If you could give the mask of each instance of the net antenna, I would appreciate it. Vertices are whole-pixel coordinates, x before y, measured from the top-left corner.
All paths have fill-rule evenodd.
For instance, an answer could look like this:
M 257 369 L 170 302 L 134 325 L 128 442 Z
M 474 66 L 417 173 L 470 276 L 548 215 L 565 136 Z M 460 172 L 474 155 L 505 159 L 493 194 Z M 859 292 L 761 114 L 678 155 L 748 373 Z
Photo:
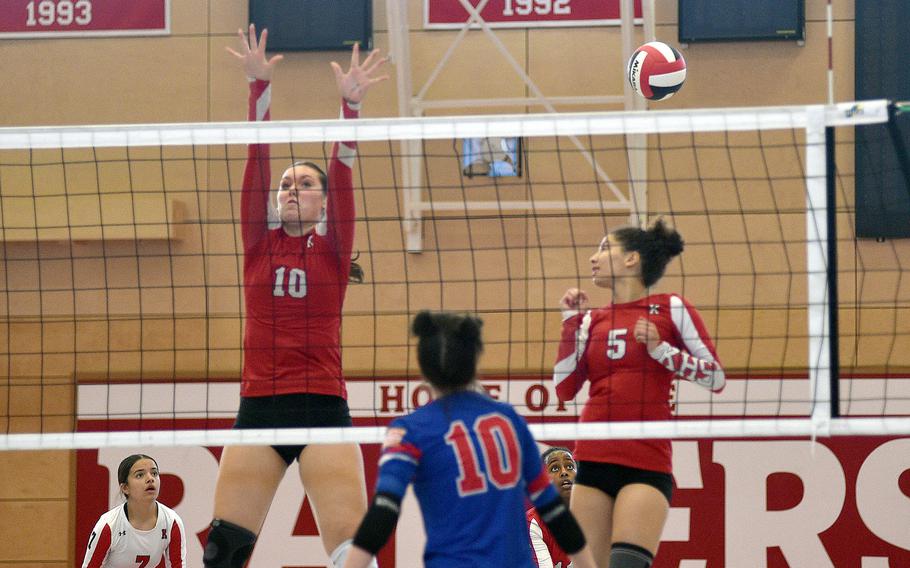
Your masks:
M 448 26 L 459 31 L 415 96 L 410 67 L 410 31 L 406 3 L 391 2 L 387 8 L 387 22 L 390 33 L 390 57 L 396 65 L 399 117 L 420 117 L 428 110 L 478 108 L 530 105 L 542 107 L 546 112 L 557 113 L 557 105 L 622 105 L 627 110 L 644 110 L 647 106 L 645 100 L 634 95 L 628 82 L 624 81 L 624 93 L 620 95 L 572 96 L 546 96 L 540 88 L 505 46 L 481 14 L 490 0 L 481 0 L 474 6 L 467 0 L 457 0 L 468 16 L 464 23 Z M 417 141 L 401 142 L 402 200 L 405 210 L 403 223 L 408 251 L 416 254 L 423 250 L 422 216 L 426 211 L 440 211 L 565 211 L 567 206 L 576 211 L 629 211 L 629 223 L 640 225 L 644 223 L 647 212 L 647 136 L 630 132 L 627 145 L 629 178 L 635 181 L 628 194 L 622 191 L 577 134 L 567 136 L 610 193 L 610 197 L 596 201 L 573 201 L 513 200 L 492 205 L 489 201 L 471 200 L 445 201 L 424 199 L 422 188 L 422 151 Z M 479 28 L 533 96 L 527 97 L 503 97 L 428 99 L 428 92 L 469 32 Z M 623 61 L 627 60 L 634 48 L 634 0 L 620 0 Z M 654 0 L 642 0 L 642 20 L 646 42 L 655 39 Z
M 471 218 L 434 215 L 436 248 L 419 257 L 404 254 L 402 243 L 385 249 L 377 245 L 363 249 L 363 260 L 382 257 L 403 263 L 405 276 L 371 272 L 365 293 L 352 292 L 346 307 L 345 326 L 383 331 L 364 343 L 346 342 L 345 350 L 365 353 L 363 388 L 349 397 L 353 414 L 372 419 L 375 425 L 341 429 L 232 430 L 210 427 L 213 419 L 226 419 L 237 409 L 236 383 L 217 380 L 241 347 L 221 344 L 239 339 L 240 283 L 229 281 L 240 252 L 230 237 L 209 239 L 189 259 L 168 241 L 180 225 L 235 230 L 234 213 L 222 192 L 207 207 L 175 219 L 162 204 L 150 218 L 138 218 L 141 187 L 121 188 L 122 179 L 150 181 L 159 170 L 166 193 L 186 192 L 191 202 L 200 187 L 224 192 L 247 144 L 272 143 L 274 161 L 301 158 L 300 145 L 317 144 L 320 153 L 328 140 L 356 140 L 360 144 L 363 196 L 371 205 L 360 210 L 368 244 L 388 223 L 400 228 L 401 213 L 372 212 L 378 201 L 371 192 L 399 192 L 393 180 L 398 157 L 387 150 L 397 142 L 417 139 L 421 148 L 449 147 L 457 140 L 488 136 L 529 138 L 554 164 L 582 160 L 565 154 L 553 140 L 574 136 L 590 138 L 599 156 L 627 159 L 624 146 L 611 143 L 631 133 L 652 136 L 664 164 L 673 164 L 675 173 L 663 172 L 664 206 L 687 237 L 687 252 L 678 278 L 682 293 L 715 295 L 699 309 L 715 321 L 713 334 L 728 368 L 745 368 L 745 378 L 716 396 L 680 380 L 676 402 L 678 419 L 666 422 L 578 424 L 542 421 L 532 427 L 539 439 L 648 438 L 910 434 L 910 413 L 897 382 L 891 391 L 900 400 L 874 399 L 881 411 L 837 417 L 832 381 L 838 379 L 830 305 L 831 204 L 826 129 L 884 123 L 890 115 L 886 100 L 830 105 L 676 111 L 556 114 L 237 123 L 11 128 L 0 128 L 0 178 L 4 225 L 3 298 L 6 320 L 6 399 L 0 450 L 95 448 L 99 447 L 294 444 L 382 441 L 382 418 L 408 411 L 421 400 L 419 379 L 389 397 L 380 393 L 390 381 L 376 376 L 376 359 L 400 361 L 411 356 L 405 329 L 412 314 L 423 307 L 473 311 L 487 319 L 487 359 L 509 371 L 521 347 L 521 369 L 549 373 L 559 318 L 551 306 L 553 296 L 581 279 L 575 255 L 587 253 L 603 234 L 603 214 L 567 210 L 565 215 L 526 215 L 516 221 L 537 223 L 540 242 L 522 243 L 528 264 L 539 253 L 541 262 L 523 274 L 478 278 L 448 277 L 442 257 L 458 253 L 496 273 L 516 249 L 505 235 L 510 216 L 488 216 L 483 221 L 503 230 L 502 242 L 485 241 L 446 249 L 449 242 L 470 239 L 471 230 L 456 234 Z M 101 246 L 103 261 L 141 264 L 163 255 L 174 279 L 157 286 L 138 286 L 138 294 L 182 294 L 180 277 L 198 270 L 205 292 L 202 310 L 220 302 L 229 306 L 229 318 L 204 313 L 204 345 L 176 345 L 156 350 L 153 330 L 186 324 L 176 314 L 149 313 L 135 298 L 137 285 L 112 282 L 100 289 L 81 289 L 73 267 L 98 260 L 77 250 L 81 238 L 104 240 L 111 229 L 118 244 Z M 43 406 L 24 428 L 17 422 L 18 388 L 41 389 L 41 397 L 52 399 L 51 371 L 73 359 L 78 366 L 71 370 L 79 420 L 124 420 L 134 426 L 128 431 L 64 431 L 46 424 Z M 204 351 L 206 373 L 201 384 L 118 384 L 119 372 L 139 375 L 160 350 L 172 375 L 178 375 L 177 360 Z M 86 191 L 73 177 L 99 184 L 87 199 L 104 201 L 109 185 L 126 198 L 134 219 L 101 217 L 86 227 L 63 215 Z M 82 317 L 91 301 L 74 301 L 101 295 L 108 345 L 82 350 L 79 337 L 69 337 L 72 353 L 50 334 L 58 321 L 92 325 Z M 738 160 L 749 161 L 754 152 L 785 153 L 795 166 L 758 181 L 736 173 Z M 782 276 L 772 269 L 743 271 L 741 257 L 765 263 L 764 246 L 781 251 L 795 245 L 801 263 Z M 746 318 L 766 309 L 806 314 L 804 319 L 786 323 L 770 337 L 752 337 Z M 755 289 L 776 278 L 793 281 L 794 291 L 763 285 L 779 305 L 765 306 L 761 298 L 744 307 L 723 297 L 747 281 Z M 516 278 L 528 288 L 522 312 L 541 321 L 542 334 L 509 326 L 515 307 L 503 300 Z M 550 382 L 537 376 L 525 391 L 504 389 L 500 396 L 526 411 L 548 417 L 526 393 L 545 394 Z M 771 360 L 781 372 L 797 363 L 807 369 L 807 378 L 753 377 L 769 357 L 757 345 L 784 343 Z M 747 219 L 766 230 L 768 216 L 786 224 L 771 243 L 738 235 Z M 756 185 L 774 188 L 788 202 L 771 209 L 750 203 Z M 678 168 L 710 166 L 729 153 L 730 177 L 715 179 Z M 600 189 L 588 172 L 577 179 L 563 176 L 551 183 L 597 194 Z M 46 287 L 20 275 L 36 270 L 51 275 L 72 269 L 72 290 L 63 278 Z M 129 339 L 111 332 L 122 319 L 141 331 L 137 350 L 120 347 Z M 205 426 L 180 430 L 157 430 L 154 421 L 202 420 Z M 13 371 L 33 362 L 37 352 L 42 361 L 26 386 Z M 436 178 L 434 153 L 423 156 L 434 187 L 445 189 L 451 178 Z M 79 373 L 100 361 L 104 381 L 83 381 Z M 706 205 L 678 201 L 679 190 L 698 191 Z M 584 230 L 577 242 L 570 231 L 544 231 L 551 222 Z M 64 204 L 36 216 L 37 200 Z M 69 247 L 63 257 L 44 246 L 62 241 Z M 729 224 L 726 234 L 711 229 L 711 217 Z M 438 307 L 418 291 L 427 287 L 437 292 Z M 222 406 L 211 405 L 222 391 L 235 398 Z M 123 212 L 116 200 L 101 213 Z M 201 185 L 199 169 L 208 169 L 212 175 Z M 71 297 L 69 307 L 46 298 Z M 401 404 L 394 411 L 382 408 L 390 399 Z M 440 167 L 451 175 L 450 155 Z M 435 251 L 439 265 L 423 261 Z M 800 354 L 790 354 L 788 345 L 800 345 Z M 857 406 L 868 410 L 868 401 L 857 398 Z M 169 187 L 172 177 L 187 186 Z M 67 180 L 53 184 L 62 170 Z M 30 244 L 17 250 L 16 239 Z M 132 175 L 138 167 L 149 176 Z M 36 329 L 37 341 L 25 338 Z

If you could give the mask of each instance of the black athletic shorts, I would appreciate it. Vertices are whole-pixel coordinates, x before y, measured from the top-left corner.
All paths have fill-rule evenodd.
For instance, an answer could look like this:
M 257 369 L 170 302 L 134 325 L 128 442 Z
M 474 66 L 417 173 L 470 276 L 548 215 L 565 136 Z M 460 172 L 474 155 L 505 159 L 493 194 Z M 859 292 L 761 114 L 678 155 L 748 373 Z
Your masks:
M 575 483 L 599 489 L 608 495 L 615 498 L 623 487 L 632 484 L 639 483 L 651 486 L 663 493 L 669 503 L 672 497 L 673 483 L 672 475 L 667 473 L 641 469 L 616 464 L 586 461 L 579 461 L 577 465 L 578 469 Z
M 297 428 L 352 426 L 352 421 L 348 405 L 346 400 L 338 396 L 318 394 L 303 393 L 258 397 L 242 397 L 236 420 L 233 429 Z M 298 458 L 305 445 L 285 445 L 273 447 L 288 465 Z

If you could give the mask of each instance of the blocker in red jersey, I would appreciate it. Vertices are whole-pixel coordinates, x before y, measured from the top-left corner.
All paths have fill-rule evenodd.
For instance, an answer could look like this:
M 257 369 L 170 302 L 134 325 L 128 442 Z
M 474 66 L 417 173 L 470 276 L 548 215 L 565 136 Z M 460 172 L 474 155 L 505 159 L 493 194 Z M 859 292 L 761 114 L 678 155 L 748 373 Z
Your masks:
M 679 51 L 664 43 L 655 41 L 646 43 L 637 49 L 631 56 L 627 66 L 627 78 L 635 93 L 648 99 L 657 101 L 668 99 L 682 87 L 686 77 L 686 63 Z

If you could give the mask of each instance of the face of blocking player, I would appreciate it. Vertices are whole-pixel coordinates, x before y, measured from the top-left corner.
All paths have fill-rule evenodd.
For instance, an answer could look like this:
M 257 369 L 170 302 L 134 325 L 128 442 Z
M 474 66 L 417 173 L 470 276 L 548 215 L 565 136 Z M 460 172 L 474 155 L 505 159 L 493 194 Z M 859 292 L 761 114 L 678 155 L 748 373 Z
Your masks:
M 562 450 L 550 452 L 546 458 L 545 468 L 550 477 L 552 482 L 558 489 L 564 501 L 568 503 L 570 498 L 576 475 L 576 463 L 570 453 Z
M 592 280 L 596 286 L 615 290 L 617 280 L 624 279 L 640 279 L 640 256 L 638 252 L 632 251 L 624 251 L 618 240 L 611 234 L 604 237 L 594 254 L 590 257 Z
M 158 466 L 152 459 L 146 458 L 142 458 L 135 462 L 130 469 L 129 473 L 125 482 L 121 483 L 120 488 L 127 501 L 131 503 L 146 503 L 157 500 L 160 489 L 160 482 Z
M 314 224 L 319 222 L 326 204 L 326 197 L 322 174 L 316 168 L 303 164 L 297 164 L 287 169 L 282 176 L 277 197 L 278 212 L 281 221 L 286 229 L 293 234 L 301 234 Z

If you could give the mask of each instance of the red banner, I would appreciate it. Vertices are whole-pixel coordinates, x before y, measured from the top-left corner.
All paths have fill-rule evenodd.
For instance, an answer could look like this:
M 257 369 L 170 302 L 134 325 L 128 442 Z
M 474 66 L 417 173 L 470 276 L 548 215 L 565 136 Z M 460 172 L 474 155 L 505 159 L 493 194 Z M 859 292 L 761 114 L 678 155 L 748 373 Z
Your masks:
M 910 566 L 910 443 L 910 439 L 889 437 L 852 437 L 815 440 L 760 439 L 673 441 L 675 487 L 672 505 L 654 568 L 715 568 L 749 566 L 834 568 L 843 566 L 884 567 Z M 77 451 L 77 560 L 81 562 L 86 539 L 99 515 L 117 504 L 116 466 L 123 457 L 138 450 L 155 456 L 162 470 L 161 500 L 182 515 L 188 534 L 189 565 L 198 565 L 210 518 L 220 448 L 179 447 L 175 448 L 113 448 Z M 324 565 L 326 560 L 313 516 L 294 467 L 289 469 L 275 499 L 250 562 L 250 568 Z M 381 568 L 419 566 L 424 539 L 418 508 L 411 498 L 405 502 L 396 535 L 380 556 Z M 173 428 L 228 427 L 230 420 L 143 421 L 143 428 Z M 80 430 L 134 429 L 139 425 L 132 421 L 89 421 L 80 423 Z M 363 446 L 368 488 L 374 487 L 378 445 Z
M 153 35 L 169 33 L 170 0 L 3 0 L 0 4 L 0 37 L 27 38 L 44 37 L 110 35 Z
M 618 25 L 620 21 L 620 0 L 488 0 L 484 4 L 480 13 L 481 18 L 492 27 L 532 27 L 567 26 Z M 424 0 L 424 28 L 460 28 L 469 19 L 469 12 L 465 9 L 460 0 Z M 641 0 L 634 0 L 634 18 L 639 19 L 642 15 Z M 467 0 L 470 5 L 477 8 L 484 0 Z

